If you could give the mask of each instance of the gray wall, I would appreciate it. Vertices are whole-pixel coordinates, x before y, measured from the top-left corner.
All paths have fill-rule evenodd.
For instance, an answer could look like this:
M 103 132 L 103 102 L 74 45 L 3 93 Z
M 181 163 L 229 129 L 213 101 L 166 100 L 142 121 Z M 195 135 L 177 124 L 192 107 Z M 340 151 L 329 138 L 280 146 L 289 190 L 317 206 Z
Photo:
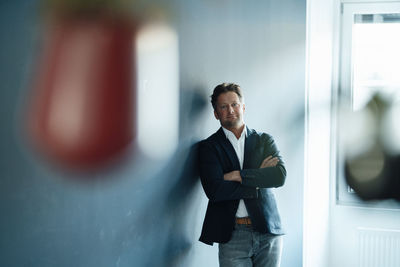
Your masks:
M 195 171 L 195 151 L 191 148 L 194 142 L 208 136 L 218 128 L 218 122 L 213 118 L 207 97 L 215 85 L 224 81 L 238 82 L 244 89 L 246 100 L 246 122 L 250 127 L 273 134 L 287 165 L 288 175 L 286 186 L 276 191 L 283 220 L 287 230 L 282 267 L 301 266 L 302 256 L 303 143 L 304 124 L 303 119 L 304 85 L 305 1 L 288 0 L 255 1 L 250 4 L 246 1 L 173 1 L 168 5 L 173 15 L 169 20 L 178 33 L 179 43 L 181 91 L 180 144 L 175 154 L 168 161 L 154 162 L 135 152 L 116 167 L 88 174 L 66 172 L 47 165 L 27 147 L 21 132 L 21 100 L 29 88 L 30 73 L 34 66 L 37 43 L 36 32 L 38 1 L 2 1 L 0 15 L 1 60 L 0 67 L 1 83 L 0 182 L 0 266 L 217 266 L 217 249 L 197 242 L 207 201 L 198 182 Z M 71 177 L 84 178 L 86 182 Z
M 288 175 L 285 186 L 275 190 L 286 232 L 282 263 L 283 267 L 302 266 L 302 236 L 304 136 L 304 88 L 305 66 L 305 29 L 306 1 L 288 0 L 247 1 L 180 1 L 179 11 L 180 19 L 177 28 L 180 39 L 181 63 L 180 69 L 182 90 L 201 87 L 204 95 L 209 96 L 216 85 L 222 82 L 237 82 L 244 91 L 246 108 L 245 121 L 249 127 L 273 134 L 287 167 Z M 219 125 L 213 115 L 211 105 L 209 104 L 201 115 L 201 126 L 197 132 L 198 138 L 205 138 L 218 129 Z M 211 247 L 196 243 L 196 262 L 206 261 L 210 257 L 217 258 L 217 246 Z M 207 200 L 202 198 L 200 216 L 204 216 Z M 201 217 L 196 226 L 196 232 L 201 228 Z

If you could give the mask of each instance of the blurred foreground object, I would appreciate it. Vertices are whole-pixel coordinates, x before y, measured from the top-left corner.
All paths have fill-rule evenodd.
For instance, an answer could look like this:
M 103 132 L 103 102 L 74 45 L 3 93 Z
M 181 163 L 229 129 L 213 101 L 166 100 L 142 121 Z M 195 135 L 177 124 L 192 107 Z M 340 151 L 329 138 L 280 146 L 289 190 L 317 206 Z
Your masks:
M 137 86 L 137 148 L 141 151 L 148 157 L 152 159 L 159 160 L 167 159 L 173 155 L 179 143 L 179 92 L 179 65 L 178 36 L 175 30 L 163 21 L 154 21 L 142 24 L 136 35 Z
M 400 151 L 393 148 L 399 147 L 400 138 L 393 138 L 397 131 L 398 125 L 390 119 L 393 115 L 393 111 L 397 111 L 396 106 L 376 93 L 364 109 L 353 113 L 347 119 L 349 124 L 344 129 L 347 134 L 347 139 L 345 143 L 346 148 L 345 176 L 350 187 L 364 200 L 383 199 L 393 198 L 400 201 Z M 357 125 L 348 121 L 358 122 Z
M 123 16 L 118 16 L 115 10 L 104 9 L 100 6 L 83 6 L 79 10 L 79 3 L 84 1 L 72 1 L 72 8 L 53 8 L 44 26 L 44 36 L 39 56 L 37 61 L 32 94 L 29 100 L 28 111 L 28 124 L 29 134 L 35 147 L 47 157 L 64 166 L 81 169 L 96 167 L 122 153 L 135 136 L 136 127 L 135 102 L 136 81 L 135 72 L 133 38 L 135 30 L 134 23 Z

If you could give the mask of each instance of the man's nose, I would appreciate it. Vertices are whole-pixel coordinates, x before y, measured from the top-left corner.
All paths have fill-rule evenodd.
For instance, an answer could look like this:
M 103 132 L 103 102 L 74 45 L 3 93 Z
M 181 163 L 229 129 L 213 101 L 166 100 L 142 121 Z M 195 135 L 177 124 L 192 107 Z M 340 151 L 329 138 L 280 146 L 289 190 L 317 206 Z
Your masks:
M 234 111 L 233 107 L 231 106 L 229 106 L 228 109 L 229 113 L 233 113 Z

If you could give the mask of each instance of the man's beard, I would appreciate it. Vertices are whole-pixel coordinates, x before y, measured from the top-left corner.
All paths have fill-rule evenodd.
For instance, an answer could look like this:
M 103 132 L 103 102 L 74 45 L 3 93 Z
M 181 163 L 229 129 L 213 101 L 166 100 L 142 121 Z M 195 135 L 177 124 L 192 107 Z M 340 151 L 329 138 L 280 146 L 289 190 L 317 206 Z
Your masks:
M 233 120 L 228 120 L 224 121 L 224 122 L 222 126 L 224 126 L 226 128 L 237 128 L 235 127 L 240 126 L 244 123 L 242 123 L 242 119 L 239 117 Z

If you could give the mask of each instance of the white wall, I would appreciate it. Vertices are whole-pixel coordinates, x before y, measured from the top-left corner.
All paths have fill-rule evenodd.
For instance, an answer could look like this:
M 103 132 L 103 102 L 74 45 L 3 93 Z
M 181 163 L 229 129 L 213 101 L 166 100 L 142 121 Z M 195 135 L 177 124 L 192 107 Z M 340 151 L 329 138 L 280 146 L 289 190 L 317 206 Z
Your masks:
M 303 265 L 309 267 L 327 266 L 329 255 L 329 221 L 330 187 L 329 179 L 330 173 L 330 116 L 332 53 L 332 12 L 333 0 L 328 1 L 310 0 L 307 3 L 307 33 L 306 88 L 306 126 L 304 204 L 304 242 Z

